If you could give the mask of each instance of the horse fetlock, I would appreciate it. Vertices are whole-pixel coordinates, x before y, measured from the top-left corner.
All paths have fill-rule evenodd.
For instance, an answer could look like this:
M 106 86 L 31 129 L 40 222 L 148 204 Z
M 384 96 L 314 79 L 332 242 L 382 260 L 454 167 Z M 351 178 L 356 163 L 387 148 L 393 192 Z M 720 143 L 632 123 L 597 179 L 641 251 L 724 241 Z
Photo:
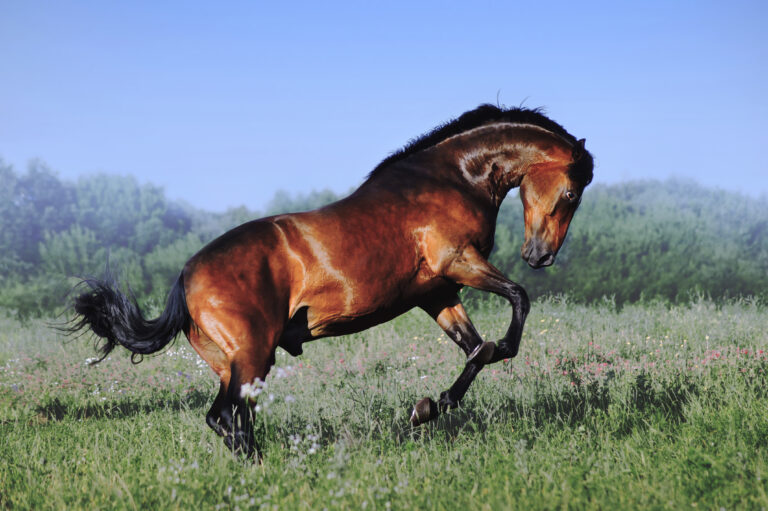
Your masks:
M 441 393 L 440 398 L 438 402 L 438 408 L 439 412 L 444 413 L 452 409 L 457 408 L 459 404 L 459 400 L 454 398 L 451 394 L 451 390 L 446 390 Z

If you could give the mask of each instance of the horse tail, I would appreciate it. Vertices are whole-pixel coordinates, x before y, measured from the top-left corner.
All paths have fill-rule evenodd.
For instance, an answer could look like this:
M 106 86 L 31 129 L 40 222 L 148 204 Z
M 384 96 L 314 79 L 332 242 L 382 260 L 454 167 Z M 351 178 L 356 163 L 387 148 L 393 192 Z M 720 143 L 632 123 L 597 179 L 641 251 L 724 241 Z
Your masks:
M 190 316 L 187 306 L 182 273 L 170 290 L 164 311 L 155 319 L 146 319 L 132 294 L 130 298 L 120 291 L 115 281 L 109 276 L 106 281 L 95 279 L 84 279 L 81 284 L 91 288 L 74 299 L 74 308 L 76 315 L 67 329 L 71 334 L 84 329 L 89 329 L 105 342 L 97 348 L 103 356 L 93 363 L 101 362 L 119 344 L 132 352 L 131 360 L 135 363 L 141 362 L 144 354 L 155 353 L 170 343 L 180 331 L 188 332 L 190 322 Z

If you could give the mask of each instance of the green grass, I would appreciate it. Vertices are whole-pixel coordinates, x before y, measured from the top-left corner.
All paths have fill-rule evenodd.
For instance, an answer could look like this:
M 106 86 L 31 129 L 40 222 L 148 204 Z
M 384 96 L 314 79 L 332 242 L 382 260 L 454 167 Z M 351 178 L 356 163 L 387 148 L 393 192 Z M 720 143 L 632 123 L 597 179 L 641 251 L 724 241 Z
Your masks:
M 86 339 L 67 343 L 42 322 L 22 327 L 11 319 L 0 319 L 0 507 L 40 509 L 170 508 L 187 509 L 581 509 L 731 509 L 768 507 L 768 384 L 768 310 L 745 300 L 719 306 L 704 300 L 686 306 L 588 307 L 546 300 L 533 306 L 518 358 L 485 368 L 469 391 L 460 409 L 416 430 L 407 425 L 411 406 L 423 396 L 437 397 L 460 372 L 463 357 L 424 313 L 415 312 L 361 334 L 305 345 L 305 354 L 297 360 L 282 352 L 270 377 L 263 410 L 257 414 L 256 433 L 264 453 L 263 466 L 235 459 L 203 421 L 218 384 L 183 339 L 165 353 L 133 367 L 125 352 L 117 352 L 96 367 L 84 364 L 94 353 Z M 487 305 L 472 314 L 482 335 L 495 339 L 506 329 L 510 314 L 502 305 Z

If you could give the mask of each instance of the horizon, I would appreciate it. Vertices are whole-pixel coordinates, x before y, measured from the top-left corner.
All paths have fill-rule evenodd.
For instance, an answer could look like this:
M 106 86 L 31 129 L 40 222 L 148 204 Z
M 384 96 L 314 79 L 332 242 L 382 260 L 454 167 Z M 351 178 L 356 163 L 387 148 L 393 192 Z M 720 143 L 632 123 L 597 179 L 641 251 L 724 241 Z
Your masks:
M 768 115 L 768 97 L 761 86 L 768 77 L 768 67 L 754 64 L 765 60 L 768 38 L 764 31 L 768 5 L 756 2 L 667 4 L 656 2 L 635 6 L 589 4 L 577 10 L 565 2 L 524 9 L 490 3 L 472 5 L 418 4 L 384 9 L 351 5 L 331 8 L 310 4 L 295 9 L 239 3 L 220 8 L 186 3 L 111 5 L 65 2 L 46 7 L 32 2 L 0 6 L 0 62 L 5 76 L 0 89 L 0 158 L 22 174 L 30 160 L 39 159 L 66 181 L 97 173 L 128 175 L 163 188 L 168 197 L 211 212 L 242 206 L 261 211 L 281 189 L 294 196 L 329 189 L 338 195 L 358 186 L 377 164 L 408 141 L 482 103 L 537 107 L 588 145 L 596 160 L 595 183 L 606 184 L 645 179 L 689 179 L 702 185 L 760 198 L 768 193 L 768 136 L 762 122 Z M 521 19 L 547 19 L 545 29 Z

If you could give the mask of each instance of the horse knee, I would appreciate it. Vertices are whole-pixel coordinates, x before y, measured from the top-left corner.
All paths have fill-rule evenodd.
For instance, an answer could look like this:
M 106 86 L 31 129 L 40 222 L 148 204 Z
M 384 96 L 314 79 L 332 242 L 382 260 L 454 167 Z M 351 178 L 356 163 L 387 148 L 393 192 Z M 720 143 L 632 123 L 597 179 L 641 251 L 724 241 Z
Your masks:
M 506 296 L 511 305 L 517 310 L 519 310 L 525 318 L 530 311 L 530 300 L 527 293 L 523 287 L 514 283 L 510 283 L 506 291 Z

